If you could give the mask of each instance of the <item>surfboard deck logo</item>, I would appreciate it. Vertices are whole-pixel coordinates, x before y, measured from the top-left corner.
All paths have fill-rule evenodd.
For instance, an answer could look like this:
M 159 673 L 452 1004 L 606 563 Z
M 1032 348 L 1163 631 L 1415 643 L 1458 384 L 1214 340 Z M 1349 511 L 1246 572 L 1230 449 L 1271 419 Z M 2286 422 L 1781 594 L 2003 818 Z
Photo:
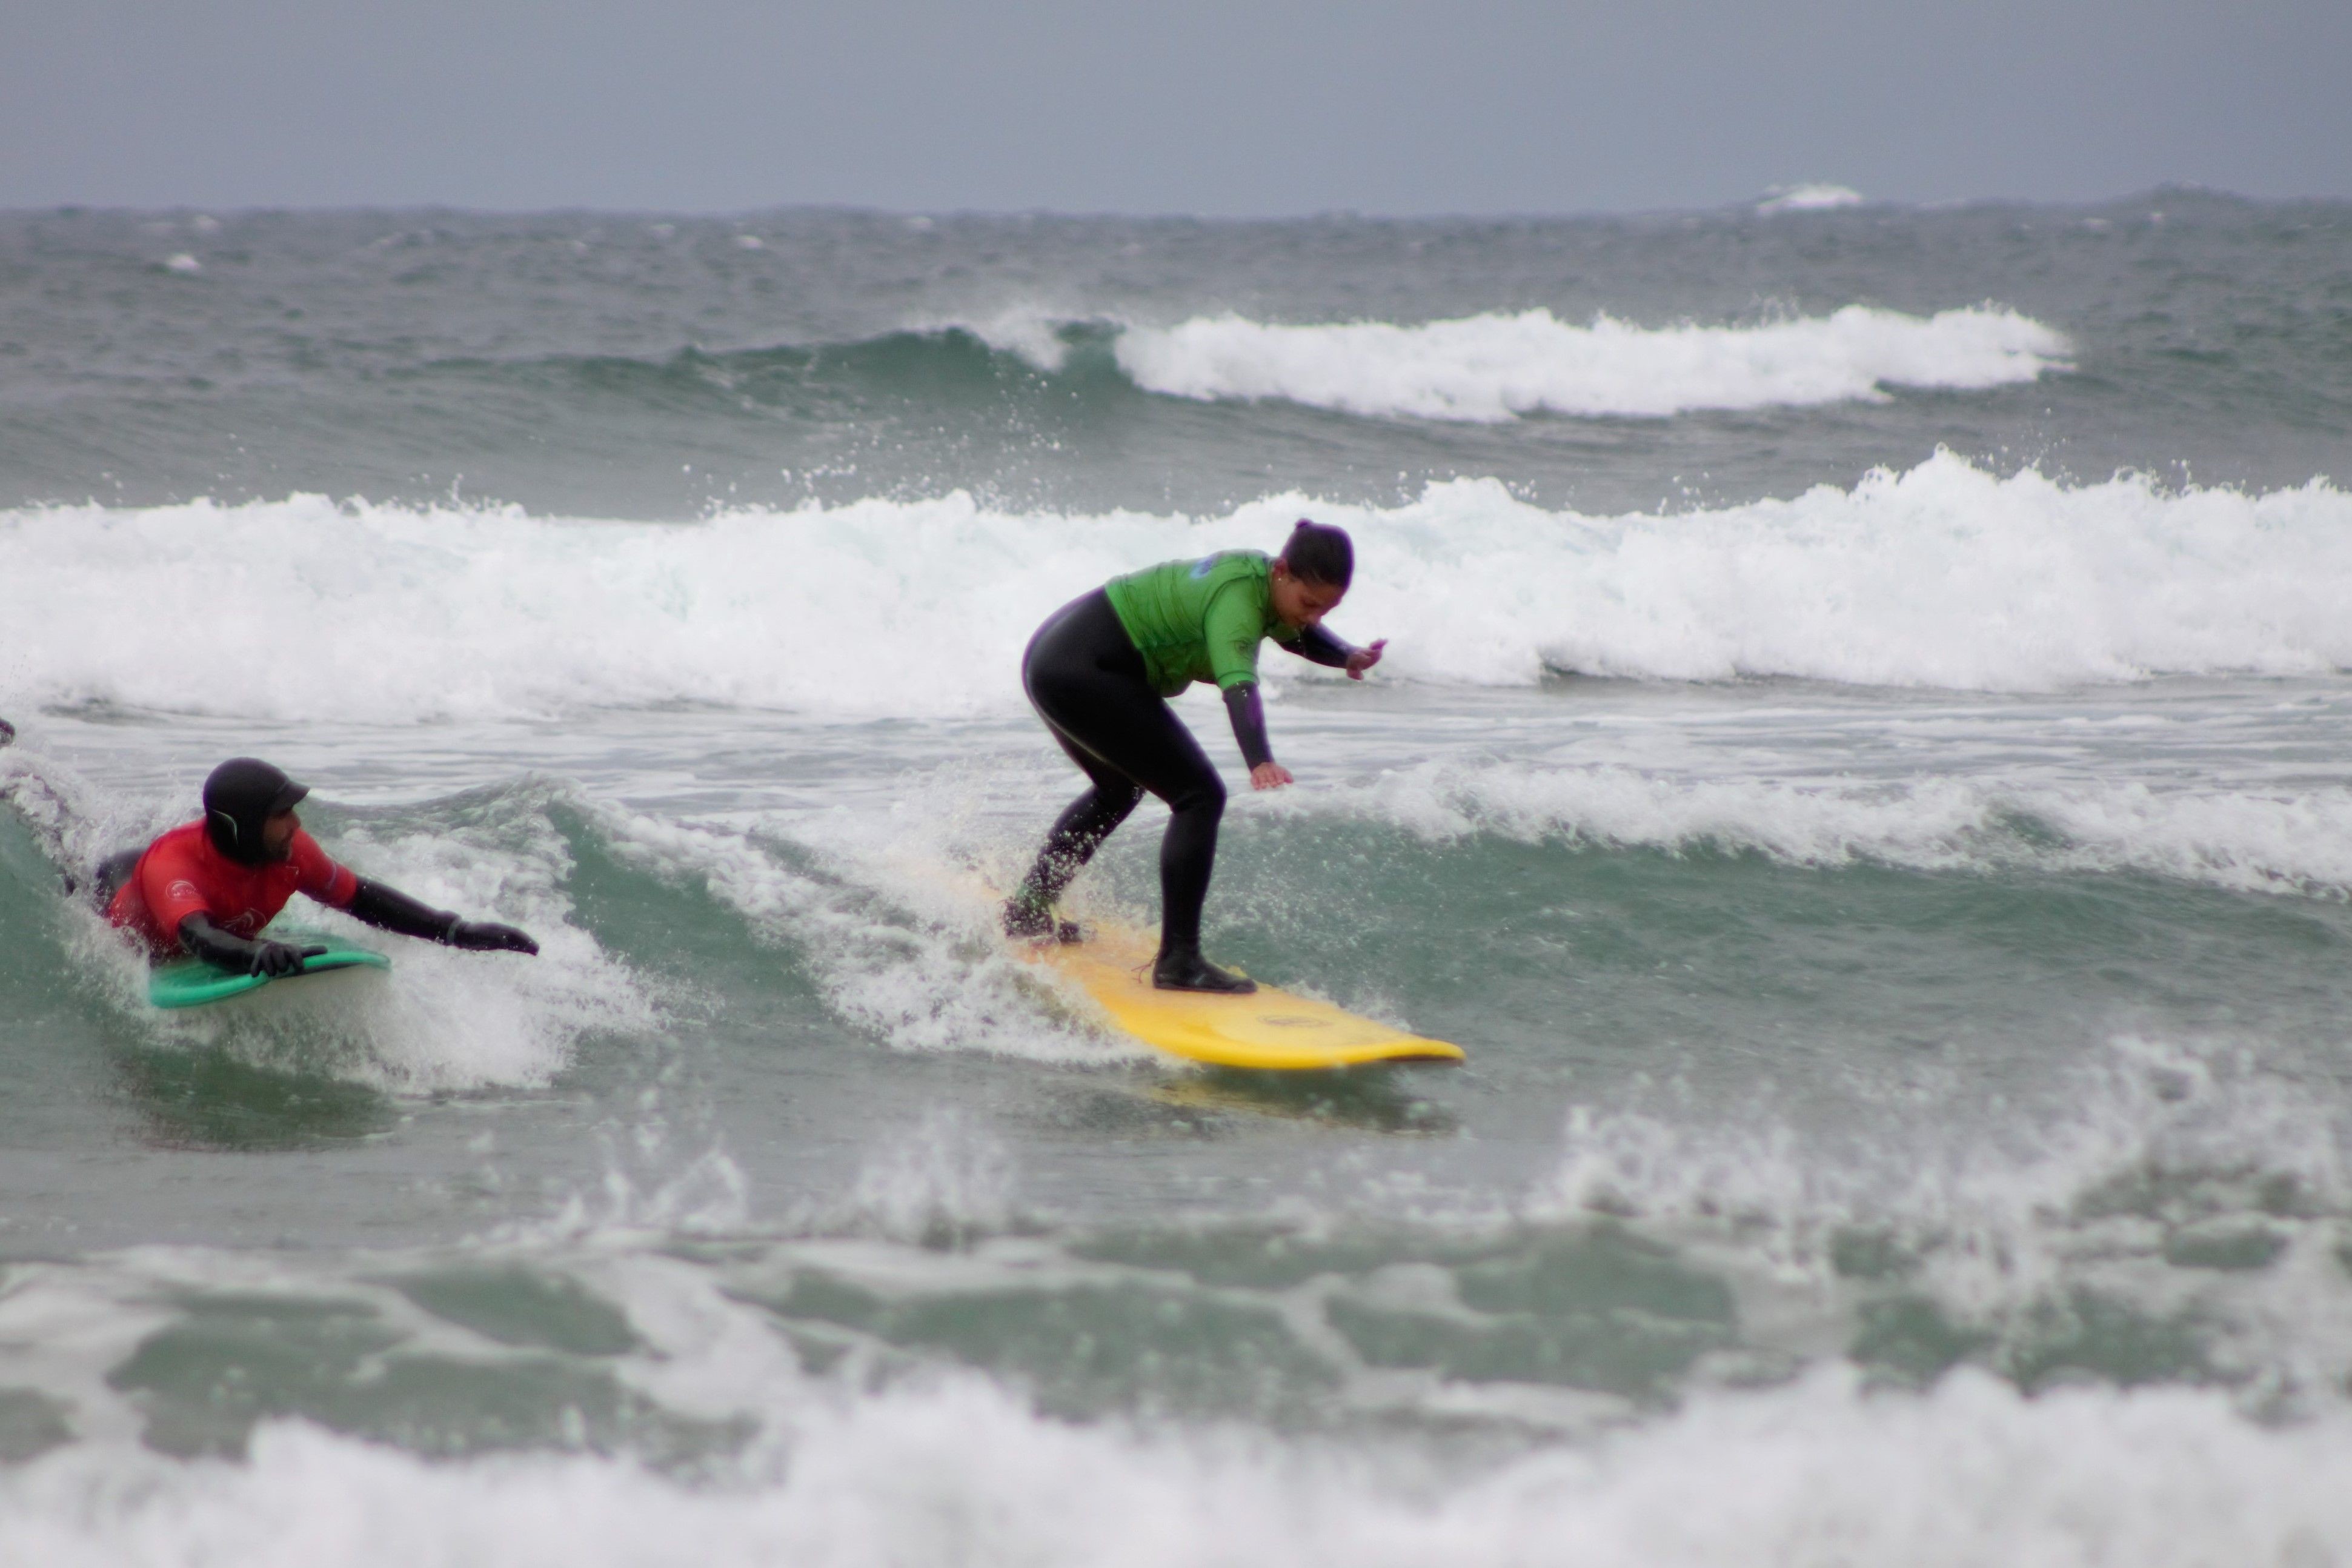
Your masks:
M 1300 1071 L 1395 1062 L 1460 1062 L 1467 1055 L 1457 1044 L 1418 1037 L 1328 1004 L 1262 984 L 1253 994 L 1235 996 L 1160 990 L 1151 985 L 1149 970 L 1157 944 L 1149 933 L 1111 925 L 1078 943 L 1013 942 L 1023 959 L 1076 982 L 1119 1028 L 1158 1049 L 1193 1061 L 1231 1068 Z

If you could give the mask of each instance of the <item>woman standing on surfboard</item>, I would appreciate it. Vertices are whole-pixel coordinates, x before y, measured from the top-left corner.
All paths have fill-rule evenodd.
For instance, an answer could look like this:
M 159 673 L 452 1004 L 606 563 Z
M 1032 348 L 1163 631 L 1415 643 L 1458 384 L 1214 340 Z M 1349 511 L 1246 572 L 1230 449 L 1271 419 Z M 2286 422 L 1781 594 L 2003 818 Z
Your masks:
M 1294 780 L 1270 755 L 1257 682 L 1256 659 L 1260 640 L 1270 636 L 1287 650 L 1359 679 L 1381 659 L 1385 639 L 1357 648 L 1327 633 L 1319 623 L 1343 598 L 1352 577 L 1353 548 L 1344 530 L 1301 520 L 1277 558 L 1244 550 L 1166 563 L 1118 578 L 1055 612 L 1034 637 L 1023 659 L 1024 688 L 1048 729 L 1093 784 L 1059 816 L 1030 872 L 1004 907 L 1003 927 L 1011 937 L 1076 939 L 1076 931 L 1053 915 L 1060 893 L 1149 789 L 1172 812 L 1161 846 L 1162 935 L 1152 979 L 1159 989 L 1247 994 L 1255 984 L 1207 962 L 1200 951 L 1200 923 L 1226 795 L 1216 771 L 1166 700 L 1196 680 L 1219 686 L 1255 789 L 1275 789 Z

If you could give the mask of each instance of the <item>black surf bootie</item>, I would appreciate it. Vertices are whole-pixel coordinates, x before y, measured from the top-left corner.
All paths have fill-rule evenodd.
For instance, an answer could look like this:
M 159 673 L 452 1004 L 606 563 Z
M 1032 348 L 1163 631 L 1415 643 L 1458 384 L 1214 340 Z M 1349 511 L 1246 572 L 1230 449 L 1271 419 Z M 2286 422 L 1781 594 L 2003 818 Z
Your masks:
M 1244 975 L 1224 970 L 1208 962 L 1196 949 L 1164 951 L 1158 957 L 1153 967 L 1153 984 L 1155 988 L 1237 995 L 1252 994 L 1256 990 L 1255 983 Z
M 1050 908 L 1027 904 L 1017 897 L 1006 901 L 1002 919 L 1002 928 L 1006 937 L 1016 940 L 1042 941 L 1050 940 L 1065 944 L 1076 944 L 1084 940 L 1085 931 L 1077 922 L 1055 917 Z

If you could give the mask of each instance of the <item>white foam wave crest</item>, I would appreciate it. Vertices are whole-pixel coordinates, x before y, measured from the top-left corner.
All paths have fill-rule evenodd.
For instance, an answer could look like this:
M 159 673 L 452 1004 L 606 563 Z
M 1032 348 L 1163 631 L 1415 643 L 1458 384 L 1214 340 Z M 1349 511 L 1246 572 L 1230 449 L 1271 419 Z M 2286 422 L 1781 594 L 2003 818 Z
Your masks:
M 1688 779 L 1613 765 L 1544 768 L 1517 763 L 1432 763 L 1385 773 L 1363 784 L 1252 804 L 1260 812 L 1363 815 L 1435 839 L 1487 831 L 1530 842 L 1550 839 L 1683 851 L 1702 846 L 1817 867 L 1871 861 L 1929 870 L 2028 868 L 2063 872 L 2140 872 L 2235 889 L 2342 899 L 2352 895 L 2352 793 L 2335 786 L 2273 792 L 2154 789 L 2143 782 L 2042 783 L 1945 777 L 1885 780 Z
M 348 1070 L 400 1092 L 543 1086 L 566 1066 L 580 1037 L 593 1032 L 645 1033 L 656 1026 L 656 1005 L 634 975 L 571 918 L 574 911 L 562 886 L 571 868 L 570 850 L 544 816 L 545 794 L 533 790 L 509 795 L 457 825 L 436 821 L 356 824 L 333 836 L 330 849 L 338 858 L 437 908 L 456 909 L 476 919 L 508 919 L 530 930 L 541 945 L 535 958 L 467 952 L 387 936 L 338 912 L 304 901 L 289 913 L 291 924 L 330 931 L 346 940 L 390 951 L 395 960 L 387 995 L 350 1010 L 342 1022 L 358 1051 Z M 185 1016 L 198 1028 L 213 1024 L 200 1012 Z
M 1772 675 L 1879 685 L 2026 690 L 2196 671 L 2308 674 L 2352 667 L 2352 496 L 2324 481 L 2257 496 L 2211 489 L 2171 494 L 2139 478 L 2071 487 L 2032 472 L 2003 479 L 1942 454 L 1905 473 L 1874 472 L 1853 488 L 1671 516 L 1591 517 L 1528 505 L 1493 481 L 1452 481 L 1391 510 L 1273 496 L 1217 518 L 992 511 L 967 496 L 726 515 L 676 524 L 534 519 L 517 510 L 413 510 L 299 496 L 280 502 L 142 509 L 62 508 L 0 514 L 0 703 L 12 710 L 86 700 L 251 717 L 371 720 L 541 715 L 585 706 L 698 702 L 880 717 L 1018 711 L 1020 649 L 1052 608 L 1120 572 L 1222 548 L 1276 546 L 1302 511 L 1349 528 L 1359 543 L 1357 586 L 1334 623 L 1343 634 L 1391 639 L 1386 678 L 1502 686 L 1534 684 L 1548 670 L 1693 681 Z
M 247 1462 L 172 1462 L 125 1446 L 76 1446 L 0 1477 L 0 1552 L 12 1562 L 77 1565 L 499 1563 L 500 1568 L 594 1568 L 662 1563 L 854 1564 L 926 1563 L 1174 1568 L 1239 1562 L 1415 1567 L 1433 1563 L 1693 1568 L 1843 1563 L 1919 1565 L 2319 1563 L 2352 1537 L 2352 1424 L 2333 1416 L 2281 1430 L 2246 1421 L 2208 1393 L 2064 1390 L 2029 1399 L 1980 1374 L 1958 1373 L 1925 1397 L 1865 1394 L 1849 1375 L 1828 1371 L 1776 1392 L 1703 1396 L 1680 1414 L 1589 1449 L 1549 1448 L 1466 1480 L 1399 1485 L 1391 1467 L 1276 1447 L 1241 1434 L 1139 1436 L 1042 1418 L 992 1384 L 965 1378 L 807 1409 L 780 1474 L 758 1483 L 697 1488 L 612 1458 L 531 1456 L 444 1463 L 289 1424 L 263 1428 Z
M 1146 390 L 1194 399 L 1281 400 L 1365 416 L 1496 423 L 1538 412 L 1576 416 L 1664 416 L 1688 411 L 1800 406 L 1887 397 L 1886 387 L 1975 390 L 2033 381 L 2045 373 L 2068 369 L 2069 342 L 2061 332 L 2012 310 L 1992 306 L 1948 310 L 1927 318 L 1852 304 L 1829 315 L 1743 326 L 1640 327 L 1602 315 L 1585 327 L 1563 321 L 1544 308 L 1404 326 L 1375 321 L 1322 325 L 1271 325 L 1232 315 L 1195 319 L 1170 328 L 1129 327 L 1115 343 L 1118 363 Z
M 614 851 L 656 877 L 702 879 L 714 897 L 739 911 L 763 939 L 796 951 L 826 1003 L 839 1016 L 896 1050 L 974 1051 L 1059 1062 L 1097 1065 L 1135 1058 L 1142 1047 L 1096 1030 L 1077 1008 L 1053 1005 L 1046 984 L 1006 952 L 994 930 L 994 904 L 983 887 L 954 880 L 923 847 L 882 842 L 905 838 L 905 823 L 865 824 L 845 814 L 827 816 L 824 866 L 793 864 L 781 854 L 790 831 L 733 823 L 672 823 L 612 809 L 598 812 Z M 866 1207 L 898 1223 L 938 1195 L 910 1176 L 912 1197 L 885 1198 L 890 1181 L 880 1175 Z M 976 1148 L 955 1156 L 953 1184 L 967 1195 L 994 1189 L 992 1156 Z M 794 852 L 813 861 L 820 852 L 802 847 Z

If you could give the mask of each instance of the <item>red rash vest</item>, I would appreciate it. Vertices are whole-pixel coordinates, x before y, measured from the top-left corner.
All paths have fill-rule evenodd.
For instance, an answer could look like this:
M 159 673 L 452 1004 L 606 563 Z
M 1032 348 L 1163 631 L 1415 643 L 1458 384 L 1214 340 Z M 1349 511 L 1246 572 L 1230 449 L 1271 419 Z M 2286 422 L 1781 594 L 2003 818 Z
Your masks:
M 106 910 L 110 922 L 136 932 L 161 957 L 181 952 L 178 926 L 188 915 L 202 913 L 228 934 L 254 939 L 298 891 L 337 909 L 347 907 L 357 892 L 358 878 L 331 858 L 306 830 L 296 829 L 288 859 L 253 866 L 234 861 L 218 852 L 200 819 L 166 832 L 152 844 Z

